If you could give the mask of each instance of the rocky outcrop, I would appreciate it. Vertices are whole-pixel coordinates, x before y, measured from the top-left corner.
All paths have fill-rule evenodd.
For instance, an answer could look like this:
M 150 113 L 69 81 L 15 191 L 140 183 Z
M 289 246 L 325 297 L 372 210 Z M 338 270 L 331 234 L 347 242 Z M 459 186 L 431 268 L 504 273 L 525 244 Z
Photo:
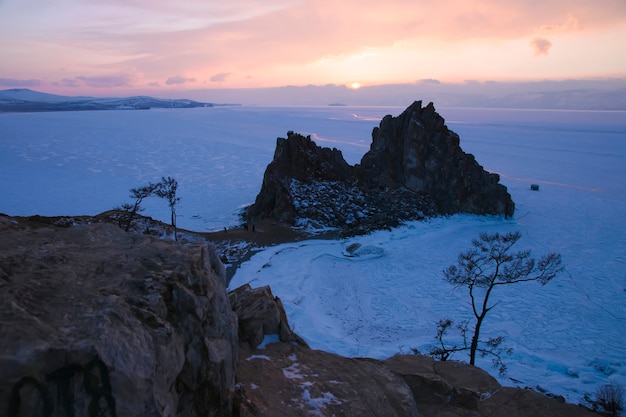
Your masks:
M 306 346 L 305 342 L 291 330 L 280 298 L 273 295 L 269 286 L 254 288 L 247 284 L 229 292 L 229 298 L 230 304 L 238 319 L 239 327 L 239 342 L 246 342 L 253 348 L 257 347 L 263 340 L 266 335 L 277 335 L 282 342 L 297 342 Z
M 253 350 L 242 348 L 238 374 L 238 384 L 242 393 L 243 416 L 292 417 L 325 416 L 346 417 L 350 416 L 369 417 L 418 417 L 418 409 L 410 389 L 400 376 L 378 361 L 363 359 L 352 359 L 321 351 L 309 349 L 293 343 L 272 343 L 261 349 Z
M 584 408 L 568 404 L 527 389 L 504 387 L 482 369 L 456 362 L 436 362 L 432 358 L 416 355 L 396 355 L 384 361 L 350 358 L 310 349 L 291 343 L 272 343 L 261 349 L 242 348 L 237 377 L 242 416 L 308 416 L 312 415 L 344 417 L 351 416 L 436 416 L 459 417 L 592 417 L 596 415 Z
M 443 406 L 458 407 L 477 411 L 479 402 L 501 388 L 499 383 L 486 372 L 479 368 L 472 367 L 453 361 L 436 362 L 430 357 L 415 355 L 395 355 L 385 361 L 386 365 L 402 376 L 410 387 L 417 401 L 421 404 L 424 410 L 430 407 L 437 408 Z
M 569 404 L 528 389 L 503 387 L 492 377 L 482 369 L 454 361 L 438 362 L 429 357 L 414 355 L 397 355 L 383 361 L 390 369 L 402 376 L 413 393 L 421 415 L 428 416 L 499 417 L 521 417 L 525 416 L 542 417 L 591 417 L 597 415 L 582 407 Z
M 202 244 L 181 245 L 177 243 L 129 233 L 109 224 L 49 226 L 31 225 L 0 216 L 0 415 L 7 416 L 231 416 L 238 353 L 237 320 L 230 307 L 226 293 L 224 269 L 212 247 Z
M 266 170 L 261 189 L 253 205 L 248 207 L 244 216 L 249 220 L 272 218 L 292 225 L 309 226 L 314 228 L 333 227 L 356 233 L 397 225 L 402 221 L 420 219 L 426 216 L 464 212 L 479 214 L 496 214 L 513 215 L 514 204 L 505 186 L 499 184 L 499 176 L 486 171 L 478 164 L 473 156 L 462 151 L 459 136 L 447 128 L 443 118 L 436 112 L 432 103 L 424 107 L 418 100 L 397 117 L 386 116 L 373 131 L 371 147 L 357 166 L 346 164 L 339 150 L 319 147 L 309 138 L 289 131 L 286 139 L 278 138 L 274 158 Z
M 349 179 L 352 167 L 344 159 L 340 150 L 318 147 L 310 138 L 289 131 L 287 139 L 278 138 L 273 160 L 266 169 L 261 190 L 256 199 L 255 204 L 248 209 L 247 214 L 250 218 L 273 218 L 285 223 L 294 224 L 299 213 L 295 206 L 299 204 L 297 194 L 293 189 L 297 184 L 342 183 Z

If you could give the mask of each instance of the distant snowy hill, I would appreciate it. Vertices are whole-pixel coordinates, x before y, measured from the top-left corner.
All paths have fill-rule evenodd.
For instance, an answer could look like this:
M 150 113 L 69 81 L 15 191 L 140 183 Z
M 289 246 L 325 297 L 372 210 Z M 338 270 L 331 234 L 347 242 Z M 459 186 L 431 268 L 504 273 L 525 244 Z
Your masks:
M 161 99 L 145 96 L 139 96 L 123 98 L 104 98 L 77 96 L 62 96 L 44 93 L 26 89 L 0 90 L 0 112 L 22 112 L 55 111 L 102 110 L 132 110 L 156 108 L 181 108 L 212 107 L 213 104 L 184 99 Z
M 72 97 L 49 94 L 22 88 L 14 88 L 16 89 L 0 90 L 0 100 L 26 101 L 29 102 L 43 102 L 48 103 L 72 101 L 83 100 L 92 100 L 96 98 L 92 97 L 86 97 L 76 96 Z

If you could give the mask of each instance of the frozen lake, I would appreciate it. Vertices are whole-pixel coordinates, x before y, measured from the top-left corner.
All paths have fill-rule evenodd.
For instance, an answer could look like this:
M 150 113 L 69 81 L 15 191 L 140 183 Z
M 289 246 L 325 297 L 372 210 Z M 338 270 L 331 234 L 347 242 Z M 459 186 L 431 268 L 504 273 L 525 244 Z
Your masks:
M 0 180 L 5 196 L 0 204 L 0 211 L 12 214 L 66 215 L 95 214 L 108 210 L 128 200 L 129 189 L 170 175 L 179 181 L 180 204 L 177 222 L 180 227 L 198 231 L 214 230 L 239 223 L 238 214 L 242 207 L 253 202 L 260 188 L 265 167 L 272 159 L 277 136 L 285 137 L 288 129 L 311 135 L 321 144 L 341 148 L 350 163 L 356 163 L 369 147 L 370 132 L 382 110 L 365 109 L 357 118 L 348 112 L 337 112 L 335 108 L 306 109 L 218 107 L 205 109 L 130 111 L 113 111 L 0 114 Z M 165 221 L 169 219 L 168 208 L 159 201 L 146 201 L 146 214 Z
M 574 402 L 609 381 L 626 386 L 626 160 L 626 112 L 506 110 L 438 108 L 450 128 L 461 136 L 461 147 L 488 170 L 499 173 L 517 205 L 514 219 L 461 215 L 423 222 L 344 241 L 311 241 L 283 245 L 260 252 L 242 266 L 231 284 L 271 285 L 274 293 L 283 299 L 292 327 L 314 347 L 352 356 L 385 357 L 415 347 L 425 352 L 434 341 L 436 319 L 447 317 L 459 320 L 468 317 L 466 294 L 445 284 L 441 273 L 480 231 L 522 231 L 521 249 L 530 248 L 536 256 L 552 250 L 562 254 L 566 271 L 546 286 L 524 284 L 495 294 L 502 301 L 486 320 L 485 334 L 504 334 L 514 353 L 505 360 L 510 370 L 501 383 L 545 388 Z M 349 163 L 357 163 L 370 146 L 371 131 L 385 114 L 397 115 L 405 108 L 347 107 L 284 108 L 220 107 L 208 109 L 0 114 L 0 211 L 12 215 L 65 215 L 96 214 L 128 201 L 128 189 L 171 175 L 179 181 L 179 227 L 200 231 L 213 230 L 238 223 L 238 210 L 255 200 L 265 168 L 273 156 L 276 137 L 284 137 L 289 129 L 310 136 L 320 145 L 340 148 Z M 355 260 L 342 255 L 346 245 L 355 242 L 379 247 L 384 255 Z M 146 203 L 146 214 L 167 221 L 170 213 L 162 200 Z M 540 192 L 529 191 L 530 183 L 540 184 Z M 488 359 L 477 364 L 491 371 Z

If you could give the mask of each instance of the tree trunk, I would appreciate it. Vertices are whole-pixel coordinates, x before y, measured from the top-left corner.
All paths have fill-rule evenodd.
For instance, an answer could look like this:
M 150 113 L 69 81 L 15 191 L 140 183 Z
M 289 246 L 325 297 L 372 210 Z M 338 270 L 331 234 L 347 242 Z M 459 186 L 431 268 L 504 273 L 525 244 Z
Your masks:
M 478 345 L 479 337 L 480 330 L 482 322 L 486 314 L 481 314 L 477 319 L 476 325 L 474 331 L 470 348 L 470 365 L 475 366 L 475 358 Z
M 171 218 L 171 223 L 174 229 L 174 233 L 175 241 L 177 241 L 177 235 L 176 218 L 176 214 L 174 209 L 172 207 Z
M 133 221 L 135 216 L 135 211 L 131 211 L 133 212 L 128 213 L 128 219 L 126 224 L 125 231 L 128 232 Z

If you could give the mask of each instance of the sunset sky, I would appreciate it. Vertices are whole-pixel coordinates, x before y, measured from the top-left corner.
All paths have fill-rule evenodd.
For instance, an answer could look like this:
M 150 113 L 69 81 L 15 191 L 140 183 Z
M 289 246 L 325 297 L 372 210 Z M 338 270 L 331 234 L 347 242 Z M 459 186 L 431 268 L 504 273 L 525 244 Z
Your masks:
M 0 0 L 0 89 L 20 87 L 67 95 L 111 95 L 181 91 L 214 88 L 245 88 L 337 84 L 351 88 L 390 83 L 409 83 L 433 78 L 447 84 L 471 81 L 519 81 L 597 78 L 626 78 L 626 0 L 393 0 L 180 0 Z

